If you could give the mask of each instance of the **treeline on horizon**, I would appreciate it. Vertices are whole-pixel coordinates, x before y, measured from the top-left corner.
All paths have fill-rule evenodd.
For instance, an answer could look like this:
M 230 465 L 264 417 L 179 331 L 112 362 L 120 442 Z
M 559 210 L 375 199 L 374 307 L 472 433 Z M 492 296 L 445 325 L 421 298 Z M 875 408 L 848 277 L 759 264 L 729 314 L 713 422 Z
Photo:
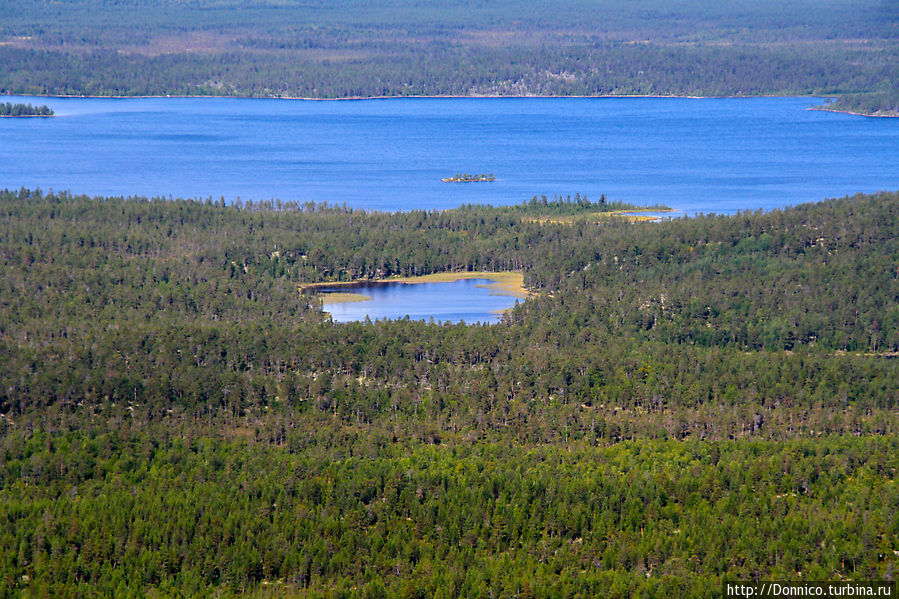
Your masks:
M 25 190 L 0 192 L 0 511 L 0 588 L 4 592 L 59 596 L 223 595 L 340 597 L 521 596 L 719 596 L 722 580 L 893 579 L 899 550 L 899 493 L 896 488 L 899 324 L 899 194 L 884 192 L 771 211 L 634 224 L 614 217 L 559 222 L 536 215 L 593 214 L 623 207 L 583 198 L 534 199 L 516 207 L 465 206 L 455 210 L 382 213 L 316 204 L 247 204 L 138 198 L 98 198 Z M 521 270 L 535 295 L 514 308 L 499 325 L 469 325 L 402 320 L 335 324 L 325 318 L 316 299 L 297 290 L 302 283 L 467 270 Z
M 207 95 L 326 98 L 443 95 L 676 95 L 721 96 L 793 95 L 846 96 L 855 110 L 891 112 L 899 96 L 899 46 L 895 33 L 899 15 L 889 3 L 866 0 L 861 5 L 793 0 L 775 5 L 740 0 L 724 10 L 706 2 L 645 0 L 623 4 L 609 1 L 568 0 L 546 8 L 516 1 L 482 4 L 467 0 L 423 7 L 400 0 L 375 7 L 351 0 L 313 7 L 277 2 L 102 2 L 88 0 L 64 5 L 42 0 L 26 0 L 0 10 L 0 93 L 48 95 Z

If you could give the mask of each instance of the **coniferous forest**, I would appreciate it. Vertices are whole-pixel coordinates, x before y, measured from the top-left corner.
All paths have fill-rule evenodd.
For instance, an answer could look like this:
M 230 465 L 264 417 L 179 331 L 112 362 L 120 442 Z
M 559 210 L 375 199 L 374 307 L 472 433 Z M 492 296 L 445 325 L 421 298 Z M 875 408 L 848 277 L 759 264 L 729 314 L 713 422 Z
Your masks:
M 393 598 L 720 597 L 727 581 L 895 581 L 899 560 L 899 193 L 885 191 L 774 210 L 640 222 L 629 205 L 581 196 L 521 198 L 519 205 L 377 213 L 334 204 L 88 196 L 24 188 L 0 190 L 0 597 L 216 597 Z M 899 115 L 899 3 L 881 0 L 730 0 L 559 0 L 555 2 L 363 0 L 16 0 L 0 3 L 0 94 L 353 98 L 408 96 L 816 96 L 824 109 L 880 116 Z M 314 284 L 486 271 L 520 273 L 528 293 L 495 324 L 470 325 L 409 319 L 335 323 L 323 309 Z M 0 102 L 0 116 L 53 116 L 48 106 Z M 446 182 L 490 182 L 494 175 L 448 172 Z
M 0 595 L 70 597 L 214 596 L 299 597 L 719 597 L 724 580 L 894 580 L 899 562 L 897 401 L 899 396 L 899 194 L 888 192 L 843 198 L 781 210 L 635 223 L 611 213 L 626 206 L 581 198 L 534 199 L 513 207 L 465 206 L 449 211 L 369 212 L 334 205 L 88 197 L 23 189 L 0 195 Z M 521 271 L 532 294 L 492 326 L 400 320 L 335 324 L 322 313 L 317 296 L 299 292 L 302 284 L 470 270 Z
M 899 5 L 889 0 L 804 0 L 711 2 L 702 0 L 559 0 L 546 5 L 518 0 L 421 2 L 341 0 L 302 3 L 279 0 L 16 0 L 0 4 L 0 93 L 39 95 L 196 95 L 335 98 L 439 95 L 510 96 L 636 95 L 723 96 L 798 95 L 837 98 L 829 109 L 895 116 L 899 102 Z
M 54 115 L 53 111 L 47 105 L 35 106 L 28 104 L 5 102 L 7 103 L 0 103 L 0 117 L 48 117 Z

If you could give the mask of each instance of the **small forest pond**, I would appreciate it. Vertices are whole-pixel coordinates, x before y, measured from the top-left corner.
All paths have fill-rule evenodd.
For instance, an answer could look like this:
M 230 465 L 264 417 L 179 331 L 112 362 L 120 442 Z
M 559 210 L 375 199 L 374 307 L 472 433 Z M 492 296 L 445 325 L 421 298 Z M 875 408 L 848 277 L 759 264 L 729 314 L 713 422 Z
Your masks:
M 516 296 L 502 294 L 490 285 L 494 282 L 487 279 L 465 279 L 451 282 L 407 283 L 368 283 L 350 287 L 320 288 L 324 311 L 329 313 L 335 322 L 365 321 L 366 316 L 372 320 L 409 318 L 415 320 L 429 320 L 433 318 L 436 322 L 495 323 L 501 319 L 501 311 L 515 306 Z M 369 296 L 370 300 L 332 303 L 328 301 L 328 293 L 347 293 Z

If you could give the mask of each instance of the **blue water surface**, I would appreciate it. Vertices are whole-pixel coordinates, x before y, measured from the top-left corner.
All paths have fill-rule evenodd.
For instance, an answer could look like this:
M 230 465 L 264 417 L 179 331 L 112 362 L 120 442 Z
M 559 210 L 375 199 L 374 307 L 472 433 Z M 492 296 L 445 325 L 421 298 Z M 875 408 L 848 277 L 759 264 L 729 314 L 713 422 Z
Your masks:
M 327 303 L 327 293 L 322 293 L 323 310 L 329 313 L 335 322 L 363 321 L 367 317 L 373 321 L 384 318 L 392 319 L 408 317 L 414 320 L 429 320 L 433 318 L 435 322 L 496 323 L 502 318 L 498 311 L 513 307 L 517 298 L 507 295 L 497 295 L 496 291 L 487 287 L 492 281 L 484 279 L 466 279 L 450 282 L 420 283 L 411 284 L 395 283 L 384 285 L 334 289 L 370 296 L 372 300 L 357 302 Z
M 811 98 L 701 99 L 653 98 L 573 98 L 403 99 L 327 101 L 197 98 L 111 99 L 7 97 L 5 101 L 50 105 L 59 117 L 50 119 L 0 119 L 0 188 L 36 187 L 97 195 L 138 195 L 213 198 L 328 202 L 378 210 L 441 209 L 468 203 L 515 204 L 536 195 L 583 194 L 640 204 L 664 203 L 685 213 L 769 209 L 849 194 L 899 188 L 899 119 L 869 118 L 805 109 L 821 102 Z M 495 173 L 495 183 L 443 183 L 439 180 L 459 172 Z

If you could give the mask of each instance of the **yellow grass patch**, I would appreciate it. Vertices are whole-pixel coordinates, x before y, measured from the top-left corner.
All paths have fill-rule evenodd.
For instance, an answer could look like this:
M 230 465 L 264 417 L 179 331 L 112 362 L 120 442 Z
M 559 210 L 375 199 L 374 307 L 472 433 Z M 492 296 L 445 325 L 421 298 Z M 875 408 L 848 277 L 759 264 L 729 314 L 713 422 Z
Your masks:
M 648 209 L 646 210 L 631 210 L 615 211 L 607 214 L 615 216 L 615 217 L 628 219 L 632 222 L 646 222 L 659 220 L 660 217 L 635 214 L 641 212 L 674 212 L 674 209 Z
M 353 288 L 365 283 L 384 283 L 388 282 L 414 284 L 425 283 L 450 282 L 465 279 L 490 279 L 492 283 L 485 285 L 494 295 L 509 295 L 522 298 L 530 297 L 531 293 L 524 287 L 524 278 L 521 272 L 508 271 L 502 272 L 474 271 L 476 272 L 444 272 L 412 277 L 398 277 L 379 279 L 368 281 L 311 283 L 300 286 L 300 292 L 314 292 L 318 289 L 326 288 L 331 289 L 344 287 Z M 350 292 L 331 292 L 321 298 L 326 303 L 335 303 L 355 301 L 364 301 L 372 298 L 364 295 Z
M 399 282 L 412 284 L 442 282 L 450 282 L 465 279 L 488 279 L 494 282 L 483 286 L 489 288 L 496 295 L 508 295 L 525 298 L 529 296 L 530 292 L 524 288 L 524 279 L 522 273 L 513 271 L 499 272 L 476 271 L 474 272 L 445 272 L 413 277 L 382 279 L 382 281 Z
M 331 304 L 338 303 L 346 303 L 367 301 L 372 299 L 371 296 L 361 294 L 346 292 L 334 292 L 321 295 L 323 303 Z
M 659 220 L 659 217 L 636 214 L 643 211 L 650 212 L 665 212 L 674 210 L 654 209 L 638 210 L 626 210 L 607 212 L 599 212 L 570 215 L 547 216 L 537 217 L 525 217 L 522 221 L 543 224 L 572 224 L 578 222 L 600 223 L 604 222 L 608 222 L 613 218 L 624 219 L 633 222 L 646 222 Z

